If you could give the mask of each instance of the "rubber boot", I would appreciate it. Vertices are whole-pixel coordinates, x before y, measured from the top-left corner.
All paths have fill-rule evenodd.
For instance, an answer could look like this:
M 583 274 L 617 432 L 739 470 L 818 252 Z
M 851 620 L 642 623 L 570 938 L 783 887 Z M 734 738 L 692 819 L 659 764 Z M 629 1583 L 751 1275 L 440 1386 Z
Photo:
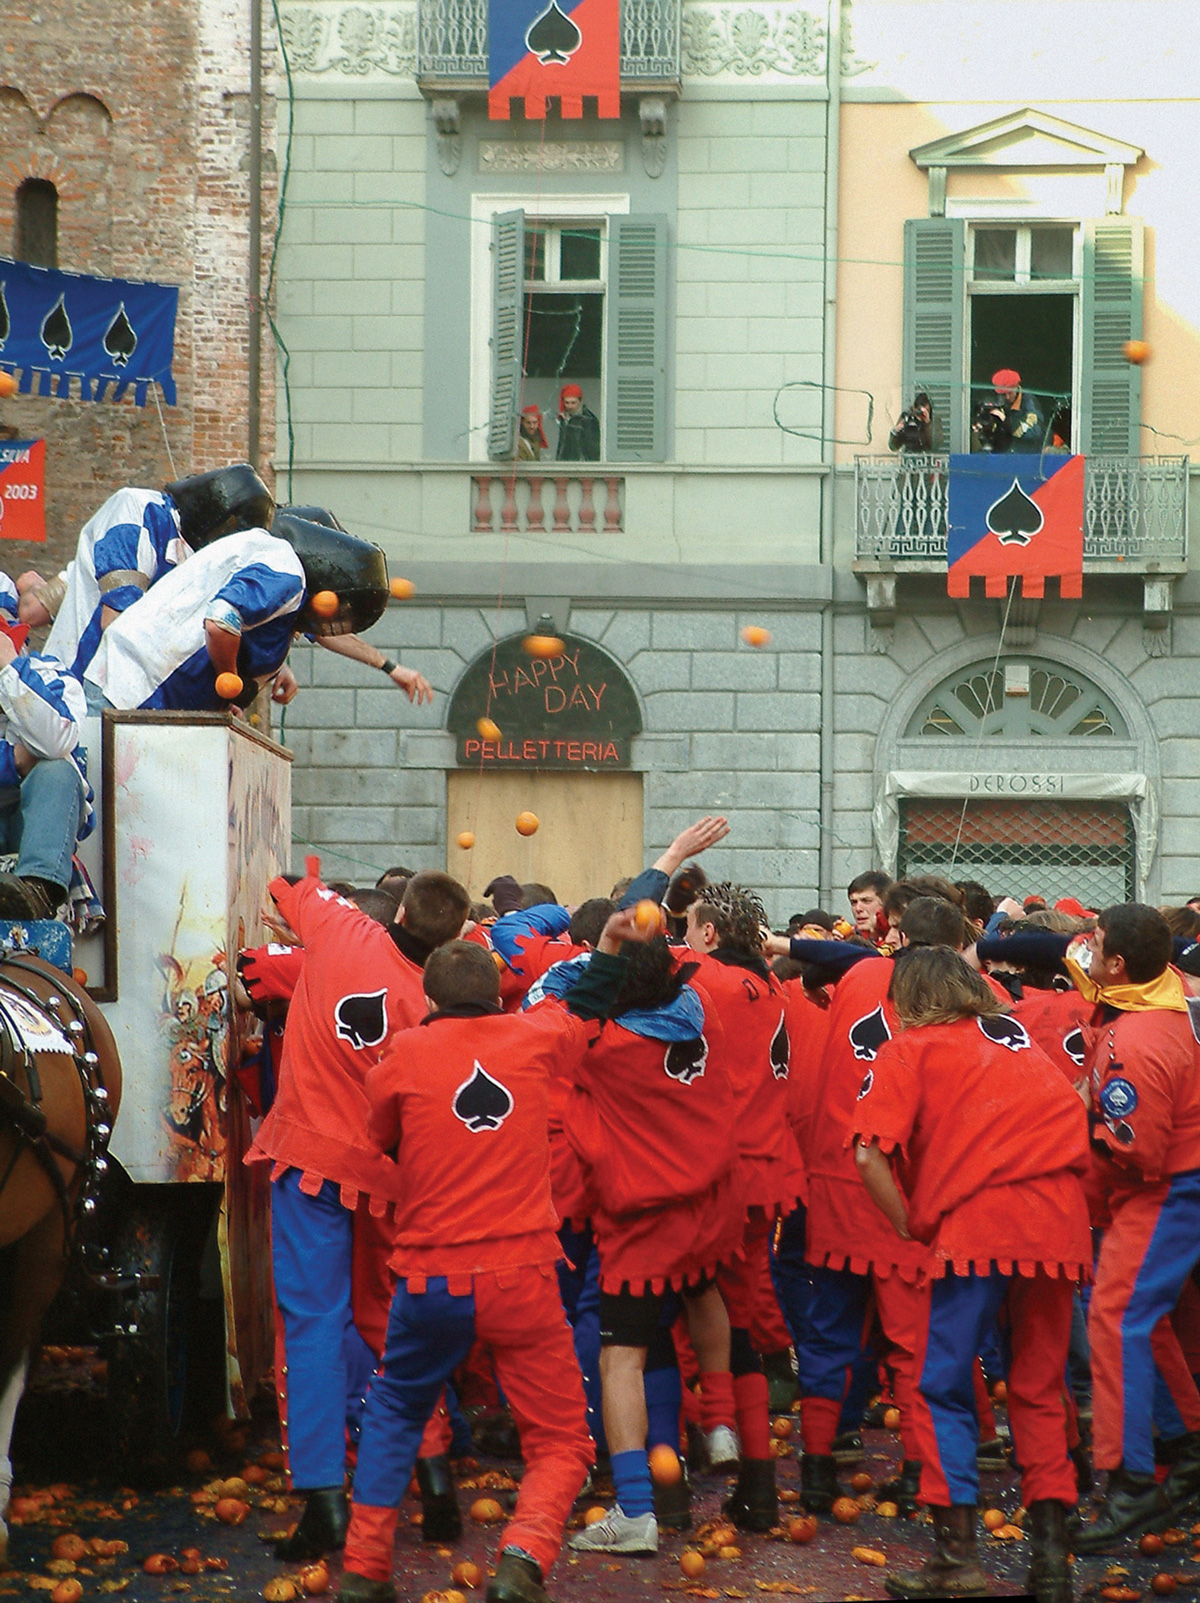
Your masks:
M 392 1582 L 388 1581 L 371 1580 L 359 1574 L 347 1571 L 342 1575 L 336 1603 L 397 1603 L 398 1594 Z
M 1037 1603 L 1073 1603 L 1066 1528 L 1067 1506 L 1057 1500 L 1036 1500 L 1029 1505 L 1026 1529 L 1031 1542 L 1030 1564 L 1026 1584 Z
M 985 1596 L 988 1589 L 988 1578 L 977 1562 L 975 1533 L 976 1523 L 975 1504 L 932 1508 L 935 1542 L 935 1551 L 919 1571 L 899 1572 L 885 1577 L 885 1588 L 890 1596 L 902 1598 L 932 1598 Z
M 343 1547 L 349 1523 L 348 1497 L 342 1486 L 308 1490 L 305 1507 L 294 1533 L 276 1543 L 274 1548 L 275 1556 L 286 1563 L 313 1560 Z
M 679 1480 L 671 1484 L 663 1485 L 655 1482 L 653 1486 L 654 1512 L 659 1527 L 684 1531 L 689 1529 L 692 1523 L 689 1479 L 685 1471 Z
M 495 1575 L 490 1582 L 486 1595 L 486 1603 L 552 1603 L 544 1588 L 540 1570 L 534 1561 L 506 1548 L 500 1557 Z
M 1121 1469 L 1110 1473 L 1106 1497 L 1094 1522 L 1086 1526 L 1073 1539 L 1072 1547 L 1077 1554 L 1099 1552 L 1118 1543 L 1123 1537 L 1151 1530 L 1164 1530 L 1173 1523 L 1174 1509 L 1153 1475 L 1132 1474 Z
M 461 1536 L 463 1527 L 448 1455 L 441 1454 L 431 1457 L 417 1459 L 416 1474 L 423 1511 L 422 1538 L 423 1542 L 443 1544 L 456 1542 Z
M 900 1516 L 908 1517 L 917 1510 L 922 1465 L 921 1461 L 904 1459 L 898 1476 L 881 1484 L 875 1492 L 877 1502 L 894 1501 Z
M 1189 1432 L 1174 1443 L 1171 1466 L 1162 1487 L 1164 1494 L 1175 1510 L 1180 1510 L 1200 1493 L 1200 1432 Z
M 767 1532 L 778 1524 L 778 1505 L 774 1459 L 744 1459 L 740 1463 L 737 1483 L 731 1495 L 722 1505 L 722 1510 L 740 1529 L 758 1532 Z
M 801 1458 L 800 1501 L 806 1512 L 817 1514 L 829 1513 L 834 1501 L 845 1494 L 837 1478 L 837 1463 L 833 1455 L 804 1453 Z

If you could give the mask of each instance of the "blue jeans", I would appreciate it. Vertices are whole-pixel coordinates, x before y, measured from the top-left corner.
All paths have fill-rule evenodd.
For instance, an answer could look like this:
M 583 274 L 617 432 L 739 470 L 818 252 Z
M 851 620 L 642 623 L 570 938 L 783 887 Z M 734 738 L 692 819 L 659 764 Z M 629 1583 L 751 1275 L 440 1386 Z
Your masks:
M 0 850 L 18 853 L 16 874 L 47 880 L 65 889 L 71 884 L 72 859 L 78 835 L 84 793 L 79 772 L 71 759 L 41 759 L 19 785 L 0 787 Z

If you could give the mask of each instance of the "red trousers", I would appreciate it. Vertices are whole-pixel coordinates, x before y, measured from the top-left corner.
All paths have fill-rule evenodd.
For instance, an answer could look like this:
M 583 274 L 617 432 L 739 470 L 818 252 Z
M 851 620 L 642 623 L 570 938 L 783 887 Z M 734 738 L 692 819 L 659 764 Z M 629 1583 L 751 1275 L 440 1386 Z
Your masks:
M 929 1505 L 976 1504 L 978 1494 L 977 1451 L 979 1427 L 973 1374 L 978 1347 L 1001 1313 L 1007 1321 L 1011 1350 L 1008 1390 L 1009 1419 L 1022 1478 L 1022 1501 L 1027 1508 L 1032 1501 L 1054 1499 L 1073 1507 L 1077 1498 L 1075 1469 L 1067 1454 L 1067 1425 L 1062 1393 L 1069 1340 L 1074 1283 L 1040 1270 L 1034 1275 L 948 1275 L 930 1284 L 928 1315 L 919 1334 L 914 1364 L 913 1423 L 922 1463 L 921 1501 Z
M 743 1237 L 743 1257 L 729 1267 L 721 1267 L 717 1274 L 717 1281 L 728 1311 L 731 1326 L 747 1330 L 755 1353 L 764 1354 L 785 1351 L 791 1346 L 791 1336 L 781 1311 L 770 1268 L 769 1246 L 777 1221 L 763 1209 L 755 1207 L 748 1211 Z

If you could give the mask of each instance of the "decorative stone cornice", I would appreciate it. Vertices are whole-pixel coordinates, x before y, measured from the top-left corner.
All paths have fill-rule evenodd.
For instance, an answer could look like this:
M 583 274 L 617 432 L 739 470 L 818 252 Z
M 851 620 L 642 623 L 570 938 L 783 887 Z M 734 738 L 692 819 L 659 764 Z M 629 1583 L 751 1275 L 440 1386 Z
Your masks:
M 417 7 L 415 0 L 379 5 L 347 4 L 340 0 L 315 0 L 307 4 L 283 4 L 280 9 L 281 27 L 291 73 L 303 77 L 330 77 L 361 81 L 414 78 L 417 64 Z

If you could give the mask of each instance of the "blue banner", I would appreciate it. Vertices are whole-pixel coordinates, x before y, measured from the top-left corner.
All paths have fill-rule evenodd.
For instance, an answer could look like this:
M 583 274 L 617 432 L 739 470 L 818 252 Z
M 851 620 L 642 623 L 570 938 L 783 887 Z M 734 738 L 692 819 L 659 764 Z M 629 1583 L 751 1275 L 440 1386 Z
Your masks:
M 169 405 L 177 404 L 172 368 L 178 291 L 176 287 L 71 273 L 0 259 L 0 369 L 19 374 L 19 391 L 77 399 L 103 401 L 112 387 L 114 400 L 120 400 L 132 384 L 137 405 L 145 405 L 150 382 L 158 382 Z

